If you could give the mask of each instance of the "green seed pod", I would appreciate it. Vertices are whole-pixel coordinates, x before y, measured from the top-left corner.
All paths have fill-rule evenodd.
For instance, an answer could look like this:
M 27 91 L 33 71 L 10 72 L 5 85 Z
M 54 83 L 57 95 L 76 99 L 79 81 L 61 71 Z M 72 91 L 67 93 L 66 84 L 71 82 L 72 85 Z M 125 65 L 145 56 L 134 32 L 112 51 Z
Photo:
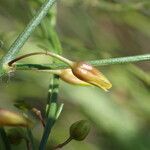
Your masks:
M 90 125 L 89 121 L 85 120 L 82 120 L 78 121 L 72 124 L 70 128 L 70 138 L 74 139 L 75 140 L 80 141 L 84 140 L 90 131 L 91 126 Z
M 9 142 L 13 145 L 19 145 L 25 137 L 24 136 L 24 131 L 20 128 L 12 128 L 7 131 L 7 136 L 9 140 Z

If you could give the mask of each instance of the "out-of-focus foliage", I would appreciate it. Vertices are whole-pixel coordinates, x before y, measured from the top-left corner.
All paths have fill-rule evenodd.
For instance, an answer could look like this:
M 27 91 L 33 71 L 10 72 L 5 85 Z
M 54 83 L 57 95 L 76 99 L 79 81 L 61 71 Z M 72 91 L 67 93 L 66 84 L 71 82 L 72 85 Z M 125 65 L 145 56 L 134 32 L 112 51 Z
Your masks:
M 72 142 L 62 149 L 69 150 L 121 150 L 150 150 L 150 80 L 149 63 L 143 62 L 135 65 L 134 64 L 105 66 L 100 68 L 110 80 L 113 85 L 112 89 L 106 93 L 95 87 L 86 87 L 74 86 L 61 82 L 59 101 L 65 103 L 64 111 L 62 113 L 54 128 L 49 141 L 49 147 L 54 144 L 60 143 L 68 137 L 69 127 L 72 123 L 83 118 L 89 118 L 93 124 L 93 129 L 86 141 L 82 142 Z M 149 53 L 150 49 L 149 43 L 150 41 L 150 4 L 149 0 L 79 0 L 61 0 L 57 6 L 57 22 L 56 29 L 62 43 L 63 51 L 63 55 L 74 60 L 90 60 L 104 58 L 124 56 L 139 54 Z M 19 71 L 14 74 L 7 77 L 2 77 L 0 85 L 0 108 L 8 108 L 19 111 L 12 105 L 17 101 L 24 101 L 31 106 L 38 108 L 43 112 L 45 106 L 50 75 L 43 73 L 27 71 Z M 35 6 L 35 1 L 29 0 L 0 0 L 0 57 L 6 52 L 11 44 L 26 25 L 34 12 L 39 6 L 38 2 Z M 25 53 L 40 50 L 42 47 L 51 49 L 54 46 L 42 36 L 42 26 L 40 26 L 25 45 L 21 53 Z M 39 56 L 24 60 L 24 62 L 39 63 L 48 63 L 51 59 Z M 33 130 L 35 140 L 38 144 L 41 138 L 42 130 L 41 124 L 39 122 Z M 21 144 L 13 147 L 14 150 L 26 147 L 23 141 Z M 43 32 L 46 34 L 51 27 L 46 25 L 47 31 Z M 54 9 L 49 15 L 54 15 L 56 10 Z M 47 17 L 44 21 L 48 22 Z M 54 19 L 54 25 L 56 20 Z M 43 0 L 37 1 L 42 2 Z

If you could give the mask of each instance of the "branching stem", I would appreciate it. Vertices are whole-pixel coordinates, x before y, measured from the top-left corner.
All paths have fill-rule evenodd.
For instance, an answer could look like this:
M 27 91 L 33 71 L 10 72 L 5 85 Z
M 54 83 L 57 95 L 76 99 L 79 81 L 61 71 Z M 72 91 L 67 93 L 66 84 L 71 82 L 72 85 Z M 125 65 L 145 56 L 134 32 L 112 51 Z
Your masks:
M 143 55 L 139 55 L 124 57 L 114 58 L 102 59 L 90 61 L 88 61 L 86 62 L 94 66 L 101 66 L 110 65 L 121 64 L 132 63 L 146 61 L 150 61 L 150 54 L 145 54 Z M 16 70 L 46 70 L 61 69 L 68 68 L 68 65 L 63 63 L 59 63 L 47 64 L 26 64 L 16 63 L 15 66 Z
M 0 61 L 0 76 L 1 76 L 6 73 L 5 70 L 4 66 L 10 61 L 15 58 L 16 55 L 18 54 L 22 47 L 31 35 L 35 29 L 41 22 L 42 20 L 48 12 L 49 10 L 56 1 L 57 0 L 45 0 L 45 2 L 43 4 L 32 19 L 31 20 L 22 32 L 13 43 L 10 47 L 8 52 L 3 57 Z
M 68 144 L 68 143 L 72 141 L 72 138 L 69 137 L 66 141 L 58 145 L 51 150 L 55 150 L 63 147 Z
M 47 55 L 53 57 L 54 57 L 67 64 L 70 66 L 74 65 L 73 64 L 73 62 L 55 53 L 50 52 L 46 51 L 47 52 L 35 52 L 23 55 L 14 59 L 7 64 L 10 66 L 11 66 L 16 62 L 24 58 L 25 58 L 35 55 Z

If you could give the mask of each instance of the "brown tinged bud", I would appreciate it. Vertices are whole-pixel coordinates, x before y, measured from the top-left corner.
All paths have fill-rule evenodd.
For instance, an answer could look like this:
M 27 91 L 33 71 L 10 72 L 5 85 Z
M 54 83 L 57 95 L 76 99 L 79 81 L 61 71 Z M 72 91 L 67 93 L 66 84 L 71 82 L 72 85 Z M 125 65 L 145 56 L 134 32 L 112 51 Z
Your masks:
M 74 63 L 72 66 L 72 71 L 75 76 L 81 80 L 90 84 L 92 84 L 101 88 L 106 91 L 112 87 L 112 85 L 106 77 L 97 69 L 91 65 L 84 62 L 76 62 L 78 63 Z
M 60 75 L 59 75 L 62 80 L 68 83 L 76 85 L 90 86 L 90 84 L 81 80 L 74 75 L 71 69 L 65 69 L 61 70 L 61 71 Z
M 19 126 L 28 127 L 32 127 L 33 125 L 32 121 L 25 117 L 17 113 L 3 109 L 0 109 L 0 126 Z
M 84 140 L 87 136 L 89 134 L 91 126 L 90 125 L 89 121 L 85 120 L 82 120 L 78 121 L 72 124 L 70 128 L 70 138 L 75 140 L 80 141 Z
M 70 84 L 78 85 L 87 86 L 92 86 L 92 85 L 88 83 L 83 81 L 78 78 L 73 74 L 72 69 L 62 69 L 58 70 L 40 70 L 40 71 L 54 74 L 58 75 L 62 80 Z

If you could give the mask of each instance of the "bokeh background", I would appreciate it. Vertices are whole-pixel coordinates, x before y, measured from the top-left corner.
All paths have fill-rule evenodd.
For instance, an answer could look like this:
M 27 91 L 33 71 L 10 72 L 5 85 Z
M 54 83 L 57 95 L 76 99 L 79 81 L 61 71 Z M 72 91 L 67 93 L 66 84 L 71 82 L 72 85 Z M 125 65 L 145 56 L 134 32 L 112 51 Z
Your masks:
M 78 120 L 86 118 L 92 123 L 92 129 L 86 140 L 81 142 L 73 141 L 62 149 L 67 150 L 150 150 L 150 65 L 147 61 L 134 64 L 113 65 L 98 67 L 109 79 L 113 85 L 112 89 L 107 93 L 95 87 L 83 87 L 70 85 L 62 81 L 60 82 L 59 99 L 59 103 L 65 103 L 64 108 L 62 113 L 55 125 L 49 140 L 47 149 L 50 149 L 51 145 L 57 144 L 63 142 L 68 136 L 69 128 L 72 123 Z M 41 50 L 43 47 L 51 50 L 54 47 L 51 41 L 51 37 L 47 37 L 51 26 L 55 26 L 55 32 L 52 36 L 58 36 L 61 43 L 64 56 L 73 60 L 92 60 L 104 58 L 128 56 L 132 55 L 145 54 L 150 52 L 150 4 L 149 0 L 71 0 L 61 0 L 49 13 L 43 22 L 45 22 L 35 32 L 25 45 L 19 55 L 33 51 Z M 18 71 L 2 77 L 0 83 L 0 108 L 4 108 L 12 110 L 19 111 L 14 105 L 19 102 L 23 102 L 32 107 L 35 107 L 44 112 L 47 98 L 48 88 L 50 82 L 51 74 L 29 71 Z M 0 58 L 4 55 L 13 41 L 24 28 L 43 0 L 0 0 Z M 37 147 L 41 137 L 43 129 L 36 117 L 32 116 L 36 124 L 33 130 L 34 139 Z M 52 59 L 41 56 L 37 56 L 21 61 L 27 63 L 49 63 Z M 12 145 L 13 150 L 26 150 L 25 143 L 23 140 L 19 145 Z M 3 150 L 1 143 L 0 150 Z

